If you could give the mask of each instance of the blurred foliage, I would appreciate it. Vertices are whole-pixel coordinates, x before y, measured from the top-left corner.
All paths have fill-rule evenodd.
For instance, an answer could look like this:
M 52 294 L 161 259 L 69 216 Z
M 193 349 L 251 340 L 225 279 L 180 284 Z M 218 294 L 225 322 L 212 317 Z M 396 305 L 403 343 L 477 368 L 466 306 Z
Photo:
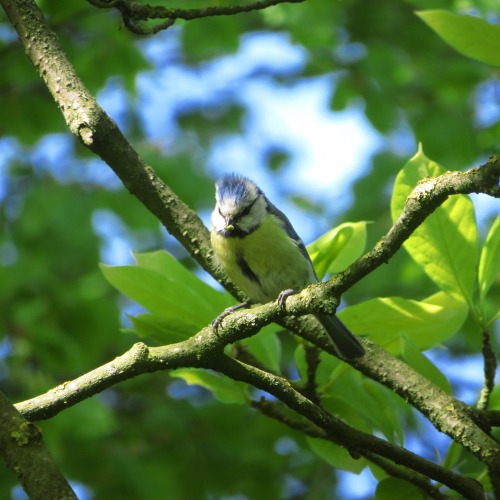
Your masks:
M 177 23 L 175 28 L 156 36 L 157 47 L 150 53 L 152 39 L 139 40 L 122 28 L 120 18 L 113 10 L 98 10 L 87 3 L 44 0 L 39 3 L 84 83 L 95 94 L 112 81 L 118 81 L 127 102 L 113 109 L 113 91 L 102 98 L 141 154 L 189 205 L 202 212 L 211 208 L 213 195 L 207 161 L 214 147 L 229 136 L 253 145 L 247 129 L 251 111 L 241 99 L 241 89 L 257 80 L 285 88 L 331 74 L 331 112 L 362 106 L 367 119 L 385 140 L 352 187 L 353 204 L 338 220 L 374 221 L 366 227 L 368 249 L 391 225 L 389 201 L 396 174 L 410 155 L 404 142 L 423 142 L 427 154 L 446 169 L 466 168 L 496 150 L 500 125 L 497 70 L 459 55 L 428 28 L 413 12 L 424 8 L 445 9 L 456 12 L 472 8 L 485 18 L 499 7 L 495 1 L 469 2 L 461 0 L 408 1 L 311 0 L 302 4 L 284 4 L 260 12 Z M 106 168 L 78 144 L 47 166 L 35 154 L 44 135 L 67 130 L 57 107 L 30 64 L 5 17 L 0 13 L 0 91 L 0 137 L 15 137 L 12 155 L 4 155 L 0 165 L 0 304 L 0 386 L 14 402 L 34 396 L 113 358 L 138 339 L 130 333 L 116 334 L 121 326 L 130 326 L 121 311 L 132 306 L 118 297 L 104 279 L 97 262 L 117 259 L 116 240 L 124 240 L 129 249 L 143 251 L 167 247 L 174 255 L 184 257 L 178 246 L 162 232 L 157 221 L 108 175 L 101 174 Z M 157 498 L 159 490 L 179 499 L 216 498 L 245 494 L 249 498 L 323 498 L 335 498 L 336 471 L 313 456 L 303 437 L 241 405 L 221 406 L 207 392 L 161 373 L 133 379 L 42 424 L 49 447 L 70 479 L 86 485 L 96 498 Z M 212 66 L 238 51 L 244 34 L 263 31 L 286 32 L 291 43 L 305 51 L 305 62 L 283 70 L 268 64 L 251 67 L 234 81 L 202 79 Z M 437 289 L 429 277 L 403 251 L 344 296 L 348 303 L 395 295 L 422 301 Z M 266 141 L 254 168 L 287 177 L 293 149 L 287 144 Z M 145 78 L 173 97 L 146 113 L 143 106 L 154 86 L 140 88 Z M 297 357 L 297 345 L 282 334 L 281 364 L 286 372 Z M 288 195 L 316 213 L 332 211 L 298 189 Z M 403 354 L 423 371 L 434 373 L 406 338 Z M 329 365 L 336 360 L 325 361 L 325 384 L 334 383 L 329 374 L 346 380 L 357 375 Z M 9 498 L 15 478 L 0 467 L 0 498 Z M 386 393 L 370 381 L 364 381 L 372 405 L 385 401 Z M 356 420 L 349 394 L 338 393 L 332 402 Z M 381 498 L 401 489 L 397 479 L 381 482 L 377 493 Z M 466 343 L 454 341 L 453 349 L 458 352 L 479 346 L 468 335 Z M 204 6 L 206 2 L 168 2 L 163 5 L 186 8 Z M 413 414 L 404 414 L 404 423 L 409 430 L 417 425 Z M 184 89 L 188 80 L 191 99 L 181 99 L 175 89 Z M 381 421 L 370 424 L 389 434 L 388 424 Z M 492 289 L 491 302 L 500 301 L 498 285 Z M 434 442 L 425 452 L 432 458 Z M 394 422 L 399 441 L 403 433 Z M 478 119 L 487 108 L 486 119 Z

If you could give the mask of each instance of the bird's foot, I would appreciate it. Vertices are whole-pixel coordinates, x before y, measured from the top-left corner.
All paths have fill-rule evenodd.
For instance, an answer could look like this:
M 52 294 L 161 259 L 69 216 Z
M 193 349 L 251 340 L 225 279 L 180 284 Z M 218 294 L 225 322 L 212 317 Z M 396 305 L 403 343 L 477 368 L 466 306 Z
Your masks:
M 297 289 L 286 289 L 280 293 L 277 299 L 278 304 L 281 309 L 285 309 L 286 305 L 286 301 L 288 297 L 297 293 Z
M 215 333 L 217 333 L 217 331 L 225 317 L 242 308 L 249 306 L 251 303 L 251 301 L 246 301 L 227 308 L 212 321 L 212 327 Z

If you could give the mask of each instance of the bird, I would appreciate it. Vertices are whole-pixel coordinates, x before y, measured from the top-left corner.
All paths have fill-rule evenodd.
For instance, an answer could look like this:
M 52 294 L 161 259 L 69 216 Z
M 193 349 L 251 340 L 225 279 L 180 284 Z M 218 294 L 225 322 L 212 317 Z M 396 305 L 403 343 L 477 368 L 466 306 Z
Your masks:
M 251 180 L 239 174 L 228 173 L 215 183 L 215 207 L 211 216 L 211 244 L 218 263 L 238 288 L 248 296 L 250 300 L 226 309 L 211 324 L 217 330 L 226 316 L 238 309 L 254 303 L 265 303 L 276 300 L 281 307 L 285 307 L 287 297 L 318 281 L 312 262 L 304 244 L 293 227 L 286 215 L 270 202 L 261 189 Z M 335 315 L 314 314 L 332 340 L 336 355 L 343 360 L 349 360 L 364 355 L 364 350 L 359 341 Z

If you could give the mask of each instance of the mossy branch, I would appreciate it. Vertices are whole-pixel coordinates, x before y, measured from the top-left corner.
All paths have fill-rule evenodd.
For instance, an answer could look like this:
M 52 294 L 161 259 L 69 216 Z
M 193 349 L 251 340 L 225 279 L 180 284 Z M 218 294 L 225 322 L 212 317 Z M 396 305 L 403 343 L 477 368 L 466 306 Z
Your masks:
M 16 476 L 29 498 L 36 500 L 50 499 L 67 500 L 78 500 L 76 495 L 54 461 L 51 455 L 45 446 L 40 429 L 34 424 L 26 420 L 7 399 L 4 394 L 0 391 L 0 453 L 3 457 L 7 466 Z

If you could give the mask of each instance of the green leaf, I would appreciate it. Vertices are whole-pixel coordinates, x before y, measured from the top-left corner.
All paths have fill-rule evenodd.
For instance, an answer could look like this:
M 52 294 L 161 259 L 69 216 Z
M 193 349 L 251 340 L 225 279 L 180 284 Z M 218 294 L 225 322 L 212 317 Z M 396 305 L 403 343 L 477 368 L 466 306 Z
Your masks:
M 195 368 L 186 368 L 184 369 L 178 369 L 171 372 L 172 376 L 180 378 L 190 385 L 198 385 L 203 387 L 212 392 L 215 398 L 221 402 L 227 404 L 245 404 L 248 399 L 246 395 L 246 384 L 235 381 L 227 377 L 214 372 L 204 370 Z
M 404 243 L 404 247 L 415 261 L 436 284 L 440 289 L 448 293 L 458 300 L 472 303 L 472 295 L 476 277 L 476 269 L 478 256 L 477 229 L 473 204 L 467 196 L 455 195 L 446 201 L 417 228 L 409 239 Z M 393 220 L 398 218 L 411 191 L 423 178 L 440 176 L 445 170 L 426 157 L 420 148 L 418 153 L 408 161 L 396 178 L 391 204 L 391 209 Z
M 466 56 L 494 66 L 500 66 L 500 26 L 491 24 L 477 17 L 466 15 L 458 15 L 445 10 L 428 10 L 417 12 L 417 15 L 446 42 L 456 50 Z
M 368 416 L 372 422 L 374 427 L 385 435 L 387 439 L 394 443 L 397 438 L 398 443 L 402 446 L 404 445 L 404 429 L 399 397 L 385 387 L 372 380 L 363 378 L 361 382 L 361 387 L 370 400 L 370 406 L 371 410 Z M 363 408 L 365 413 L 368 413 L 368 405 L 365 407 L 365 399 L 362 397 L 363 405 L 357 405 Z
M 137 316 L 128 316 L 134 325 L 134 330 L 139 336 L 155 340 L 161 344 L 169 344 L 184 341 L 200 329 L 195 325 L 189 324 L 176 318 L 175 313 L 170 316 L 166 315 L 162 317 L 150 314 L 140 314 Z
M 263 328 L 258 334 L 242 340 L 241 343 L 247 347 L 248 351 L 267 367 L 274 371 L 276 373 L 280 373 L 281 348 L 281 344 L 275 332 L 280 328 L 276 325 L 272 324 Z
M 483 303 L 487 293 L 494 281 L 500 279 L 500 216 L 498 216 L 492 226 L 488 234 L 482 250 L 479 266 L 479 273 L 478 278 L 479 282 L 480 298 L 481 303 Z
M 424 500 L 426 497 L 419 488 L 405 480 L 393 477 L 390 477 L 380 482 L 377 486 L 375 494 L 375 500 L 391 500 L 404 498 L 406 500 Z
M 458 464 L 461 459 L 463 452 L 463 447 L 453 440 L 450 444 L 442 465 L 448 469 L 458 469 Z
M 157 272 L 135 266 L 119 266 L 115 267 L 101 266 L 106 279 L 124 294 L 160 317 L 170 309 L 176 308 L 178 317 L 192 324 L 194 322 L 202 326 L 210 320 L 210 306 L 202 300 L 198 300 L 196 293 L 181 283 L 177 283 L 169 280 Z
M 401 349 L 400 337 L 404 334 L 411 338 L 420 349 L 426 349 L 437 345 L 457 332 L 467 317 L 468 307 L 462 302 L 457 301 L 442 291 L 422 301 L 409 300 L 399 297 L 377 298 L 343 309 L 338 316 L 347 324 L 352 331 L 359 335 L 368 335 L 370 339 L 394 353 L 399 353 Z
M 218 292 L 202 281 L 195 275 L 186 269 L 173 257 L 164 250 L 150 253 L 135 254 L 137 266 L 111 266 L 101 265 L 101 269 L 106 279 L 122 293 L 150 311 L 153 315 L 142 315 L 132 320 L 139 334 L 153 338 L 161 342 L 179 341 L 186 338 L 211 322 L 219 313 L 233 302 L 229 295 Z
M 162 275 L 171 282 L 180 283 L 194 291 L 206 301 L 206 297 L 210 296 L 210 303 L 219 311 L 233 304 L 234 300 L 230 299 L 228 294 L 222 294 L 218 292 L 185 267 L 169 253 L 162 250 L 152 252 L 142 253 L 133 252 L 138 267 L 155 271 Z
M 307 249 L 312 261 L 319 279 L 321 280 L 328 273 L 335 273 L 343 270 L 363 254 L 366 244 L 366 221 L 352 223 L 344 223 L 329 231 L 307 246 Z
M 451 394 L 451 386 L 447 378 L 416 346 L 414 342 L 406 336 L 403 339 L 403 345 L 402 352 L 404 360 L 413 368 L 422 375 L 441 389 L 448 394 Z
M 295 366 L 299 375 L 300 379 L 304 381 L 307 379 L 307 365 L 305 353 L 305 348 L 303 344 L 299 343 L 296 348 L 294 352 L 294 360 Z
M 338 365 L 330 374 L 329 379 L 322 383 L 321 367 L 328 358 L 323 356 L 317 373 L 318 389 L 324 396 L 322 400 L 325 406 L 332 414 L 336 415 L 357 428 L 366 432 L 370 433 L 374 430 L 381 431 L 392 443 L 397 438 L 402 445 L 404 441 L 404 433 L 401 415 L 401 409 L 398 397 L 386 388 L 372 381 L 364 379 L 360 374 L 344 363 Z M 358 403 L 362 401 L 362 406 Z
M 307 437 L 306 439 L 312 451 L 330 465 L 337 468 L 358 474 L 364 469 L 367 464 L 366 459 L 354 459 L 345 448 L 323 439 Z

